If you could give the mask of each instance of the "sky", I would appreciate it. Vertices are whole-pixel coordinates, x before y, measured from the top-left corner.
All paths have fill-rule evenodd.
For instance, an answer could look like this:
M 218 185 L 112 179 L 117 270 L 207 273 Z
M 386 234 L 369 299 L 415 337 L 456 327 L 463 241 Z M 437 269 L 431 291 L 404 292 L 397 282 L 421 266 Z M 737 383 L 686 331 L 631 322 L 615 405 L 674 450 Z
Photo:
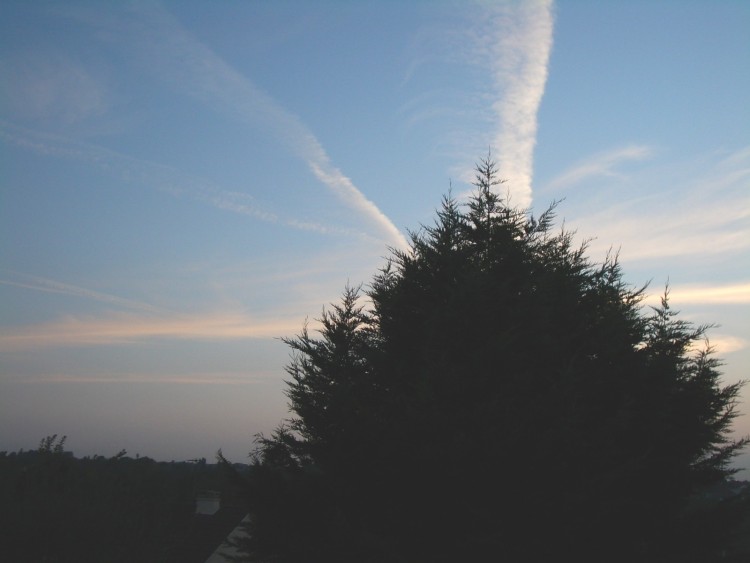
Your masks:
M 725 384 L 750 377 L 750 3 L 742 1 L 392 1 L 58 2 L 4 0 L 0 6 L 0 450 L 31 449 L 50 434 L 68 435 L 67 446 L 78 455 L 128 453 L 170 461 L 213 456 L 220 447 L 230 460 L 246 461 L 255 433 L 268 433 L 289 414 L 284 393 L 289 350 L 279 338 L 294 336 L 350 285 L 367 284 L 393 248 L 405 248 L 409 232 L 431 223 L 444 193 L 469 194 L 474 164 L 489 153 L 497 162 L 510 203 L 539 213 L 557 199 L 559 220 L 588 242 L 591 260 L 602 261 L 610 249 L 618 251 L 628 284 L 650 283 L 648 303 L 655 304 L 668 282 L 672 306 L 689 322 L 717 324 L 707 335 L 722 361 Z M 750 434 L 750 386 L 743 391 L 736 435 Z M 738 468 L 750 467 L 750 451 L 735 460 Z

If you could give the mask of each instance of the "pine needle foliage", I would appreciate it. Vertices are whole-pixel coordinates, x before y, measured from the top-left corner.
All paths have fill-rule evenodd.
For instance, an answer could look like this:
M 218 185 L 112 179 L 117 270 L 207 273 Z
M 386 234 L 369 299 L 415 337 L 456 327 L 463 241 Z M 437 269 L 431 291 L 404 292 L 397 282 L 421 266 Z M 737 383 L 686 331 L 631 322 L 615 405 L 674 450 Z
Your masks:
M 537 218 L 508 204 L 498 193 L 498 173 L 489 157 L 477 165 L 476 189 L 466 206 L 446 196 L 433 224 L 413 233 L 408 251 L 395 251 L 365 291 L 347 286 L 340 303 L 323 312 L 316 335 L 305 326 L 299 336 L 285 340 L 293 352 L 287 389 L 292 417 L 269 437 L 259 436 L 251 499 L 256 513 L 255 552 L 278 561 L 690 561 L 712 561 L 723 548 L 721 532 L 691 500 L 702 489 L 733 474 L 728 463 L 747 441 L 731 439 L 731 428 L 741 384 L 721 386 L 720 363 L 709 346 L 699 347 L 709 326 L 694 326 L 677 318 L 665 293 L 660 306 L 650 310 L 642 305 L 645 289 L 626 284 L 616 254 L 597 264 L 588 259 L 585 246 L 574 245 L 574 232 L 555 228 L 555 204 Z

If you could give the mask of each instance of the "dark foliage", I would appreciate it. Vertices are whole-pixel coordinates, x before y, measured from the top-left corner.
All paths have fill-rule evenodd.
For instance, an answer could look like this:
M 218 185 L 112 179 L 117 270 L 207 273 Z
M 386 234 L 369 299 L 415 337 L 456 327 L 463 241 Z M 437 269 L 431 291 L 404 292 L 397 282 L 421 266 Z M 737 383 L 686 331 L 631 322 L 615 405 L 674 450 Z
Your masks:
M 218 467 L 201 460 L 196 463 L 161 463 L 145 457 L 134 459 L 127 456 L 124 450 L 111 457 L 96 456 L 78 459 L 64 450 L 65 438 L 54 435 L 42 440 L 38 449 L 25 452 L 0 453 L 0 561 L 64 563 L 173 562 L 203 561 L 224 537 L 219 536 L 202 558 L 188 557 L 183 548 L 200 529 L 194 513 L 196 488 L 222 489 L 223 485 Z
M 721 386 L 719 366 L 708 344 L 700 350 L 707 326 L 695 327 L 678 319 L 665 294 L 661 306 L 649 311 L 641 305 L 644 290 L 625 285 L 616 256 L 594 265 L 565 229 L 554 233 L 555 205 L 537 219 L 507 204 L 492 190 L 497 182 L 494 164 L 486 159 L 477 168 L 476 191 L 465 209 L 446 197 L 433 225 L 413 234 L 409 252 L 396 251 L 365 293 L 369 305 L 360 304 L 361 291 L 347 287 L 341 302 L 323 313 L 319 335 L 312 336 L 305 327 L 298 337 L 286 340 L 293 351 L 288 392 L 293 417 L 269 437 L 260 436 L 248 494 L 255 520 L 253 551 L 275 561 L 665 561 L 713 561 L 727 549 L 724 536 L 735 518 L 728 503 L 693 501 L 703 489 L 730 476 L 729 461 L 746 442 L 729 438 L 740 384 Z

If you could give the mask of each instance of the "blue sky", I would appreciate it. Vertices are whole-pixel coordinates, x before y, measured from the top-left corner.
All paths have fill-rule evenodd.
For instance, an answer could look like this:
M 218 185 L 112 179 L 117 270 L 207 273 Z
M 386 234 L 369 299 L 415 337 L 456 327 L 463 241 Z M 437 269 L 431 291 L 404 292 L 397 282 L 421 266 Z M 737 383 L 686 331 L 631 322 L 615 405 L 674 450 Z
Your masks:
M 654 300 L 669 280 L 673 305 L 687 321 L 720 324 L 708 334 L 723 360 L 726 383 L 749 377 L 750 359 L 750 79 L 750 4 L 740 1 L 601 2 L 564 0 L 557 2 L 75 2 L 2 2 L 0 13 L 0 449 L 30 448 L 49 433 L 66 434 L 75 453 L 111 455 L 122 449 L 161 459 L 211 458 L 220 446 L 231 459 L 244 460 L 255 432 L 270 432 L 287 413 L 283 379 L 289 352 L 278 337 L 293 335 L 350 284 L 368 283 L 392 247 L 403 247 L 408 231 L 430 222 L 443 193 L 467 194 L 474 161 L 493 151 L 512 202 L 541 212 L 552 200 L 564 199 L 558 214 L 590 244 L 590 257 L 601 261 L 609 248 L 618 249 L 629 283 L 650 282 Z M 737 433 L 750 434 L 750 414 L 737 419 Z M 750 413 L 746 388 L 740 410 Z M 750 454 L 737 461 L 750 468 Z

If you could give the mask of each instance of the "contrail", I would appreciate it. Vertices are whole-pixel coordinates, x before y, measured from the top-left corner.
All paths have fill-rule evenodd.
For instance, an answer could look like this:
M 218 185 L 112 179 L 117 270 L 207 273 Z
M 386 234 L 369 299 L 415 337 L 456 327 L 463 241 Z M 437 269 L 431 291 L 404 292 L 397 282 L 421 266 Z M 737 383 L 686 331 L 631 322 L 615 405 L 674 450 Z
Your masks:
M 616 176 L 617 174 L 614 170 L 619 164 L 629 161 L 637 161 L 649 158 L 653 155 L 654 149 L 645 145 L 631 145 L 621 148 L 611 150 L 594 155 L 579 163 L 556 177 L 546 185 L 546 190 L 556 190 L 570 186 L 589 178 L 599 176 Z
M 315 135 L 296 116 L 289 112 L 206 46 L 195 39 L 165 10 L 155 7 L 147 11 L 135 10 L 136 18 L 129 26 L 123 26 L 122 20 L 105 23 L 111 35 L 120 35 L 122 42 L 139 51 L 143 61 L 154 69 L 159 77 L 173 83 L 181 91 L 255 126 L 261 125 L 286 145 L 300 158 L 304 160 L 316 178 L 346 205 L 365 218 L 367 222 L 387 242 L 397 248 L 406 248 L 408 244 L 405 237 L 383 212 L 355 186 L 351 180 L 332 164 L 330 158 Z
M 16 272 L 7 272 L 21 279 L 19 280 L 0 279 L 0 284 L 5 285 L 38 291 L 68 295 L 97 301 L 131 309 L 153 312 L 159 312 L 159 309 L 149 304 L 138 301 L 127 299 L 113 295 L 95 291 L 81 287 L 63 283 L 58 281 Z
M 501 95 L 492 105 L 498 130 L 491 144 L 494 157 L 497 161 L 500 174 L 508 182 L 499 189 L 509 189 L 513 204 L 529 208 L 532 198 L 533 154 L 536 142 L 538 110 L 544 93 L 548 72 L 548 65 L 553 39 L 553 4 L 551 0 L 532 0 L 524 2 L 499 3 L 487 17 L 481 37 L 485 37 L 480 47 L 489 58 L 488 62 L 495 90 Z
M 57 135 L 35 131 L 12 125 L 0 119 L 0 141 L 44 155 L 85 162 L 130 182 L 135 181 L 176 196 L 184 194 L 197 200 L 223 210 L 248 216 L 266 222 L 285 225 L 296 229 L 322 233 L 334 233 L 339 235 L 372 240 L 377 238 L 359 230 L 308 221 L 302 221 L 290 216 L 283 216 L 264 210 L 255 204 L 252 197 L 245 193 L 225 190 L 207 180 L 189 175 L 173 167 L 132 157 L 103 147 L 69 139 Z

